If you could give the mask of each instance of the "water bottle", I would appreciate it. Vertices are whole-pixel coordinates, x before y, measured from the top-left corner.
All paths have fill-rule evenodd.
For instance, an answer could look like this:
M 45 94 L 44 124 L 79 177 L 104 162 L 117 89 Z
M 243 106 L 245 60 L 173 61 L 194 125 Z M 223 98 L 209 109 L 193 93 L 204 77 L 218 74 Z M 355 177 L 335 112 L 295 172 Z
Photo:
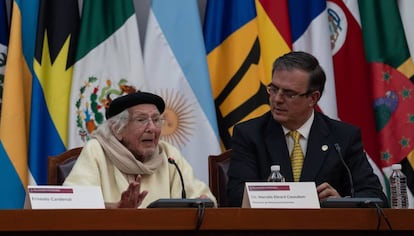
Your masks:
M 401 164 L 393 164 L 392 167 L 392 173 L 390 177 L 391 199 L 391 208 L 408 208 L 407 184 L 407 179 L 406 177 L 401 170 Z
M 271 172 L 267 180 L 269 182 L 285 182 L 285 178 L 283 176 L 280 171 L 280 166 L 278 165 L 272 165 L 271 168 Z

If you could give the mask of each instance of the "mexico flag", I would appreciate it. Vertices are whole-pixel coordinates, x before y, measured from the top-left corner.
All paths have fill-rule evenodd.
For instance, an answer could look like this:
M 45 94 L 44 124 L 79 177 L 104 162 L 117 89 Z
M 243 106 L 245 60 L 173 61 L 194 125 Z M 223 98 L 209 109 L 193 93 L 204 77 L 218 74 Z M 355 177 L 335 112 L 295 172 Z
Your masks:
M 144 85 L 142 56 L 137 21 L 133 3 L 129 0 L 118 1 L 106 0 L 84 0 L 76 61 L 72 83 L 69 119 L 69 143 L 68 148 L 83 146 L 88 139 L 91 132 L 105 120 L 106 107 L 115 97 L 141 89 Z

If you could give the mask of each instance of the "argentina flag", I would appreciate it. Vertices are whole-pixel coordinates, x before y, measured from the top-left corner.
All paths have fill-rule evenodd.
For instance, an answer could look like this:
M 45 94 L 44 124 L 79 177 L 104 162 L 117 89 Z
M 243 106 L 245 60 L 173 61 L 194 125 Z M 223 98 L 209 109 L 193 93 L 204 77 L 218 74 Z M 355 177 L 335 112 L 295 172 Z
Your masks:
M 192 166 L 196 176 L 205 182 L 208 182 L 208 155 L 221 153 L 218 137 L 215 112 L 207 66 L 206 57 L 197 2 L 192 0 L 173 1 L 165 0 L 153 0 L 149 15 L 144 50 L 145 79 L 148 90 L 162 96 L 166 102 L 166 123 L 162 131 L 162 139 L 167 141 L 179 148 L 184 156 Z

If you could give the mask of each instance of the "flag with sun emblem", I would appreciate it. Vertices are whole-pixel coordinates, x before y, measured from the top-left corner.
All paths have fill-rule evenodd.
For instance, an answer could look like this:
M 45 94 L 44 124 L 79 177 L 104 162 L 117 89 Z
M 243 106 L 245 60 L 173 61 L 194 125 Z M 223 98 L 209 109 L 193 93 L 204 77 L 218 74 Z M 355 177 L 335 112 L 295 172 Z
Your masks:
M 385 173 L 389 176 L 391 172 L 391 165 L 395 163 L 401 163 L 403 167 L 403 172 L 407 175 L 409 188 L 413 193 L 414 189 L 414 173 L 413 169 L 414 157 L 414 119 L 413 94 L 414 86 L 413 82 L 414 74 L 414 65 L 410 55 L 403 28 L 397 3 L 396 1 L 376 0 L 378 1 L 359 1 L 361 20 L 363 33 L 366 58 L 368 62 L 373 94 L 372 103 L 375 118 L 376 132 L 376 136 L 379 142 L 379 149 L 382 167 Z M 414 203 L 413 198 L 409 198 L 411 208 Z
M 149 15 L 144 51 L 144 60 L 148 89 L 164 98 L 166 102 L 166 123 L 162 131 L 162 138 L 178 147 L 194 169 L 195 175 L 203 181 L 208 182 L 208 155 L 221 153 L 218 138 L 215 113 L 205 53 L 199 13 L 196 1 L 190 0 L 174 1 L 166 0 L 162 1 L 153 0 Z
M 107 104 L 116 97 L 142 89 L 144 84 L 142 56 L 137 21 L 133 2 L 129 0 L 120 1 L 104 0 L 84 0 L 80 32 L 72 86 L 69 119 L 69 148 L 83 146 L 90 137 L 91 133 L 104 121 Z

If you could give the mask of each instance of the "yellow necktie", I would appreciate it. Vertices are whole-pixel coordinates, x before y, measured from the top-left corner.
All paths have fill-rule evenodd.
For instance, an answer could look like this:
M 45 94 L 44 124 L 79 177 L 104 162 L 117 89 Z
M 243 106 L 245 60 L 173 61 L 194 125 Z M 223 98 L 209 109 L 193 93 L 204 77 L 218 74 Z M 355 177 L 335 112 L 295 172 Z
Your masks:
M 299 142 L 300 137 L 300 133 L 299 132 L 295 130 L 296 131 L 290 131 L 290 134 L 294 141 L 294 144 L 293 149 L 291 155 L 291 162 L 294 179 L 295 182 L 298 182 L 300 178 L 302 168 L 304 159 L 304 155 Z

